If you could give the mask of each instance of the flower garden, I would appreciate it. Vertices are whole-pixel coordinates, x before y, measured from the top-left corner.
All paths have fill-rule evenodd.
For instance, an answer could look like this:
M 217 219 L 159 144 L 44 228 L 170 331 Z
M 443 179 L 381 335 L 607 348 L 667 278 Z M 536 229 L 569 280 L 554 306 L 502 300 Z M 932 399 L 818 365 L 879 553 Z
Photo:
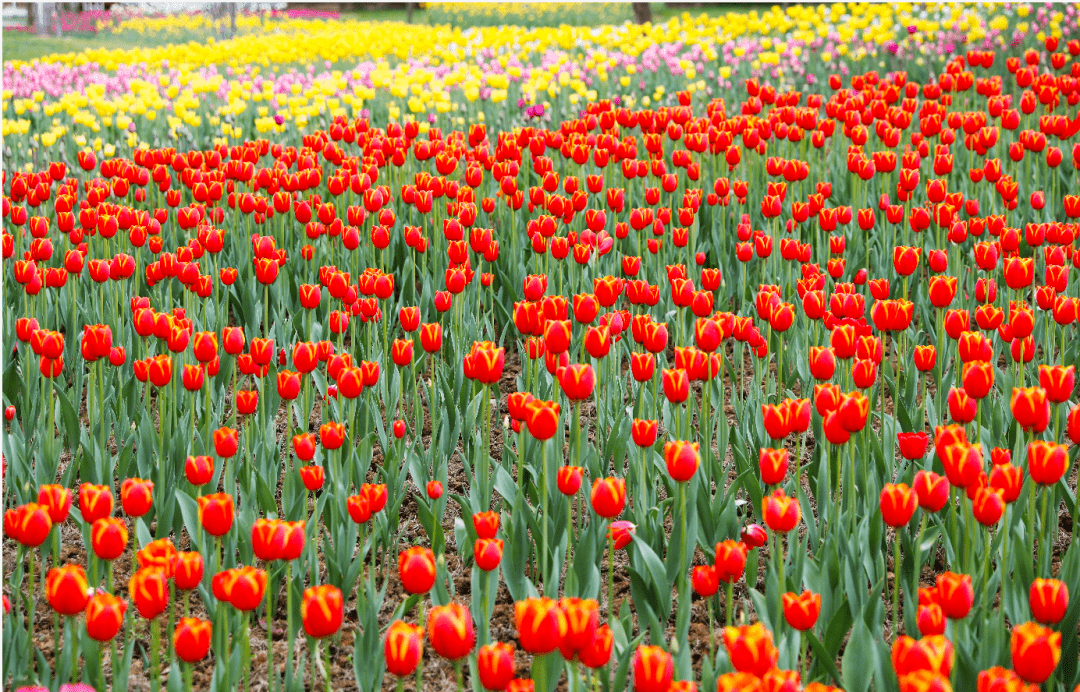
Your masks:
M 1080 14 L 1074 5 L 825 5 L 691 10 L 654 24 L 632 24 L 628 5 L 428 5 L 422 26 L 314 11 L 243 14 L 227 41 L 207 15 L 115 16 L 94 26 L 132 45 L 4 61 L 2 110 L 3 688 L 17 690 L 417 690 L 717 692 L 1074 692 L 1080 689 L 1080 560 L 1077 485 L 1080 403 L 1076 393 L 1080 195 Z

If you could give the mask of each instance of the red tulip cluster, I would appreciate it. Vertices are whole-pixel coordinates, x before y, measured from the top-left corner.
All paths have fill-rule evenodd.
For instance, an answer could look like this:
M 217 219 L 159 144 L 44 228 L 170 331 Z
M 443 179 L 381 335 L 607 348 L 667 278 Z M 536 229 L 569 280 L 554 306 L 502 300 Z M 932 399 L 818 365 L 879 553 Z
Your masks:
M 16 616 L 4 621 L 6 684 L 59 683 L 61 671 L 104 688 L 134 674 L 114 645 L 148 651 L 142 669 L 156 690 L 174 662 L 227 688 L 249 687 L 251 631 L 264 626 L 269 689 L 297 689 L 351 668 L 361 690 L 381 686 L 380 671 L 424 681 L 425 648 L 489 690 L 553 690 L 560 682 L 657 692 L 697 689 L 824 692 L 893 684 L 903 691 L 1069 689 L 1077 684 L 1077 491 L 1073 464 L 1080 433 L 1075 377 L 1080 198 L 1074 194 L 1080 162 L 1080 42 L 1055 37 L 1075 32 L 1076 13 L 1067 7 L 1033 9 L 1032 30 L 1049 38 L 999 55 L 980 39 L 905 73 L 908 45 L 898 37 L 890 69 L 824 77 L 801 90 L 769 83 L 755 66 L 738 86 L 656 94 L 637 103 L 594 98 L 574 117 L 497 130 L 472 109 L 466 131 L 439 128 L 440 120 L 375 123 L 366 115 L 292 119 L 279 137 L 187 151 L 157 146 L 108 157 L 65 149 L 45 169 L 3 174 L 3 269 L 15 295 L 5 380 L 5 535 L 15 556 L 3 575 Z M 34 607 L 40 592 L 54 613 L 55 656 L 42 658 Z M 505 70 L 516 90 L 521 68 L 498 52 L 478 109 Z M 491 626 L 495 611 L 513 601 L 516 641 Z M 112 578 L 131 561 L 126 598 Z M 285 661 L 272 640 L 283 615 Z M 767 20 L 799 24 L 799 7 Z M 149 645 L 128 612 L 148 621 Z

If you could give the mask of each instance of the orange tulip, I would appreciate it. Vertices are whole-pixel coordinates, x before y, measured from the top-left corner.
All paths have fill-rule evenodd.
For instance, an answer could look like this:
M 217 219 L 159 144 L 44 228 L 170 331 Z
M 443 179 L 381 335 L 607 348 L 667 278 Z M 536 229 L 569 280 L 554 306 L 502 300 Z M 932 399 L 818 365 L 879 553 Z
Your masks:
M 723 631 L 723 639 L 732 665 L 737 671 L 749 673 L 759 677 L 775 666 L 778 658 L 778 652 L 773 643 L 772 635 L 761 622 L 739 627 L 726 627 Z
M 122 519 L 107 517 L 96 520 L 91 527 L 91 545 L 96 556 L 100 559 L 108 561 L 116 560 L 123 553 L 128 541 L 128 530 Z
M 546 598 L 531 598 L 515 603 L 514 612 L 519 641 L 523 650 L 534 655 L 550 653 L 558 648 L 567 633 L 568 625 L 566 615 L 556 601 Z
M 919 671 L 928 671 L 936 675 L 948 677 L 953 667 L 954 653 L 951 642 L 943 636 L 933 635 L 916 640 L 906 636 L 899 636 L 891 649 L 891 658 L 894 669 L 898 675 L 905 675 Z
M 566 629 L 558 645 L 561 655 L 568 661 L 573 659 L 577 652 L 588 647 L 592 643 L 598 627 L 599 609 L 598 602 L 592 599 L 564 598 L 559 601 L 558 609 L 562 611 L 566 624 Z
M 89 585 L 84 570 L 80 565 L 68 565 L 50 569 L 46 577 L 45 591 L 49 604 L 57 613 L 67 616 L 77 615 L 85 609 L 90 598 Z
M 478 567 L 484 571 L 490 571 L 496 569 L 501 563 L 504 545 L 503 540 L 492 538 L 479 538 L 474 543 L 474 559 Z
M 1062 620 L 1068 608 L 1069 602 L 1069 595 L 1067 586 L 1061 580 L 1037 578 L 1033 581 L 1029 591 L 1029 602 L 1032 614 L 1036 621 L 1046 624 L 1056 624 Z
M 1010 400 L 1010 407 L 1013 417 L 1025 431 L 1042 432 L 1047 427 L 1050 418 L 1049 411 L 1049 401 L 1045 390 L 1040 387 L 1032 387 L 1030 388 L 1013 388 Z
M 105 592 L 99 592 L 89 599 L 85 609 L 87 634 L 96 641 L 103 642 L 111 641 L 118 633 L 123 624 L 127 608 L 127 603 L 121 599 Z
M 151 508 L 153 500 L 153 482 L 137 478 L 127 478 L 121 485 L 121 506 L 126 514 L 133 517 L 144 516 Z
M 248 566 L 242 566 L 233 571 L 233 576 L 228 582 L 225 595 L 228 602 L 240 611 L 253 611 L 259 606 L 263 599 L 267 585 L 267 575 L 265 571 Z
M 172 577 L 178 558 L 178 552 L 170 539 L 164 538 L 150 542 L 135 554 L 140 569 L 151 567 L 158 567 L 162 569 L 166 577 Z
M 777 489 L 770 495 L 765 497 L 762 502 L 762 512 L 767 526 L 774 531 L 786 534 L 797 526 L 801 518 L 801 509 L 797 499 L 788 497 L 782 489 Z
M 594 670 L 606 666 L 609 662 L 613 647 L 613 635 L 608 625 L 604 624 L 598 628 L 591 644 L 578 652 L 578 660 L 585 666 Z
M 785 449 L 773 449 L 761 448 L 759 451 L 759 466 L 762 482 L 768 485 L 774 485 L 782 482 L 787 473 L 789 452 Z
M 399 574 L 404 589 L 411 594 L 423 594 L 429 592 L 434 585 L 436 577 L 436 569 L 434 553 L 428 548 L 420 546 L 414 546 L 400 553 L 398 561 Z
M 1014 670 L 1028 683 L 1041 684 L 1051 676 L 1060 660 L 1062 633 L 1053 631 L 1033 622 L 1028 622 L 1013 627 L 1010 643 L 1011 658 Z
M 198 587 L 202 580 L 204 571 L 204 562 L 201 554 L 195 551 L 178 553 L 175 563 L 175 570 L 173 577 L 176 588 L 183 590 L 192 590 Z
M 880 494 L 880 509 L 885 523 L 890 526 L 895 527 L 905 526 L 911 519 L 917 507 L 916 493 L 905 484 L 890 484 L 885 485 Z
M 395 620 L 388 629 L 384 646 L 384 651 L 387 669 L 390 673 L 399 677 L 409 676 L 415 671 L 422 657 L 423 651 L 423 629 L 400 620 Z
M 971 576 L 946 571 L 937 577 L 937 587 L 939 602 L 946 616 L 953 619 L 963 619 L 970 612 L 974 599 L 974 595 Z
M 468 610 L 458 603 L 452 603 L 448 605 L 433 607 L 429 613 L 427 627 L 429 641 L 438 655 L 451 660 L 457 660 L 465 657 L 472 651 L 476 638 L 472 619 Z
M 785 620 L 793 628 L 800 631 L 812 629 L 818 618 L 821 608 L 821 596 L 804 590 L 801 594 L 787 593 L 782 594 L 782 603 Z
M 640 645 L 636 650 L 633 660 L 634 691 L 639 692 L 668 692 L 674 673 L 674 666 L 673 657 L 659 646 L 650 646 Z
M 212 635 L 212 626 L 210 621 L 197 618 L 185 617 L 180 619 L 173 635 L 173 646 L 178 658 L 188 663 L 194 663 L 205 658 L 209 652 Z
M 670 441 L 665 444 L 664 451 L 665 461 L 669 475 L 677 482 L 687 482 L 693 477 L 700 463 L 699 443 Z
M 599 516 L 610 519 L 618 516 L 624 508 L 626 500 L 626 484 L 624 479 L 610 478 L 596 479 L 593 484 L 591 494 L 591 502 L 593 509 Z
M 747 553 L 747 545 L 741 541 L 726 540 L 716 544 L 714 564 L 718 580 L 724 583 L 732 583 L 742 577 L 745 570 Z
M 234 518 L 234 507 L 232 495 L 226 493 L 217 493 L 198 497 L 198 512 L 200 524 L 212 536 L 219 537 L 228 533 L 232 526 Z
M 27 503 L 5 513 L 5 533 L 8 533 L 7 516 L 12 515 L 13 523 L 10 534 L 22 545 L 28 547 L 36 547 L 40 545 L 48 538 L 53 526 L 48 507 L 37 503 Z
M 109 487 L 104 485 L 96 485 L 89 483 L 83 483 L 79 489 L 79 507 L 81 515 L 86 523 L 91 524 L 99 518 L 110 516 L 113 508 L 113 497 Z
M 60 524 L 67 520 L 72 502 L 72 495 L 70 489 L 54 484 L 47 484 L 40 486 L 38 493 L 38 504 L 43 505 L 47 508 L 50 519 L 53 524 Z
M 301 619 L 305 632 L 310 636 L 316 638 L 323 638 L 335 634 L 340 628 L 343 617 L 344 608 L 342 592 L 337 587 L 328 584 L 307 588 L 303 594 L 301 604 Z
M 129 594 L 141 617 L 145 619 L 152 619 L 164 612 L 168 605 L 168 591 L 167 578 L 164 570 L 158 567 L 144 567 L 137 571 L 131 578 L 129 582 Z
M 514 649 L 513 645 L 499 642 L 495 642 L 479 648 L 477 656 L 477 669 L 481 683 L 485 689 L 499 691 L 506 690 L 515 676 Z
M 1035 440 L 1029 444 L 1027 452 L 1028 471 L 1033 481 L 1041 485 L 1048 486 L 1056 484 L 1064 475 L 1069 466 L 1068 451 L 1066 446 L 1040 440 Z

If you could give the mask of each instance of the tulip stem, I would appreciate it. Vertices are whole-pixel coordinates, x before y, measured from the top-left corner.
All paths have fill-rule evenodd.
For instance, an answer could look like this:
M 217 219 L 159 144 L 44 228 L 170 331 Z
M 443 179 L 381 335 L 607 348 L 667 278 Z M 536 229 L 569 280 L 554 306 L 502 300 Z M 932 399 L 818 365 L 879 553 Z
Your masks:
M 73 665 L 70 675 L 69 682 L 74 683 L 77 681 L 79 672 L 80 652 L 78 644 L 78 635 L 76 631 L 76 619 L 72 617 L 66 617 L 66 626 L 70 628 L 72 641 Z M 56 668 L 60 669 L 58 663 Z
M 782 332 L 778 334 L 779 349 L 778 347 L 777 383 L 778 387 L 777 396 L 778 401 L 784 397 L 784 383 L 783 360 L 784 348 Z
M 550 592 L 550 586 L 547 582 L 547 566 L 548 562 L 547 558 L 549 526 L 548 507 L 548 484 L 547 451 L 548 443 L 545 439 L 541 444 L 541 480 L 539 492 L 541 503 L 541 515 L 542 527 L 541 548 L 538 555 L 541 576 L 544 580 L 543 587 L 545 593 Z M 557 593 L 557 585 L 553 593 Z
M 681 539 L 683 544 L 680 559 L 681 574 L 683 579 L 683 593 L 690 599 L 689 588 L 689 580 L 690 582 L 688 562 L 690 558 L 690 552 L 691 548 L 687 528 L 687 510 L 688 482 L 679 483 L 680 497 L 680 521 Z
M 1029 497 L 1028 497 L 1026 530 L 1028 533 L 1028 554 L 1029 558 L 1035 553 L 1035 515 L 1036 493 L 1036 483 L 1032 480 L 1029 484 Z
M 778 533 L 774 531 L 770 536 L 770 540 L 771 544 L 770 548 L 776 571 L 781 592 L 786 591 L 785 582 L 783 574 L 784 567 L 782 562 L 781 553 L 780 537 Z
M 432 447 L 437 444 L 436 425 L 436 410 L 435 406 L 436 390 L 435 358 L 433 353 L 429 358 L 431 369 L 430 379 L 431 389 L 431 394 L 429 402 L 429 411 L 431 423 L 430 427 L 431 443 Z
M 732 626 L 733 622 L 733 580 L 728 580 L 725 585 L 725 595 L 726 599 L 725 608 L 725 622 L 726 626 Z M 756 563 L 754 575 L 756 583 Z
M 157 690 L 161 689 L 160 680 L 160 641 L 161 637 L 159 617 L 155 617 L 150 621 L 151 635 L 151 676 L 153 681 L 153 685 L 151 689 Z
M 329 648 L 330 643 L 328 639 L 322 647 L 325 680 L 326 688 L 326 692 L 332 692 L 330 657 Z
M 901 561 L 901 552 L 900 537 L 897 528 L 897 532 L 894 536 L 894 575 L 892 599 L 892 619 L 894 631 L 894 641 L 901 635 L 902 631 L 901 623 L 899 617 L 899 603 L 900 583 Z
M 28 570 L 27 611 L 27 622 L 28 660 L 32 674 L 35 663 L 33 639 L 33 628 L 35 608 L 34 594 L 35 588 L 35 567 L 34 552 L 31 548 L 27 553 L 30 562 Z
M 799 633 L 799 647 L 802 651 L 802 679 L 806 680 L 809 679 L 810 673 L 810 641 L 807 637 L 806 629 Z
M 97 654 L 99 670 L 98 669 L 100 689 L 104 691 L 108 689 L 106 682 L 105 676 L 104 653 L 105 649 L 101 642 L 95 642 Z M 112 642 L 110 640 L 110 650 L 112 650 L 113 646 Z
M 287 627 L 286 634 L 287 648 L 286 671 L 286 684 L 292 680 L 292 676 L 294 652 L 293 626 L 292 613 L 292 602 L 293 602 L 291 586 L 294 578 L 294 561 L 289 561 L 289 575 L 288 580 L 285 585 L 286 589 L 287 603 Z
M 799 436 L 799 442 L 797 448 L 797 453 L 795 459 L 795 494 L 797 498 L 801 495 L 801 462 L 803 450 L 803 447 L 806 436 L 805 432 Z
M 52 542 L 53 558 L 52 563 L 53 567 L 59 567 L 59 545 L 61 538 L 60 526 L 54 524 L 52 531 Z M 53 625 L 54 653 L 60 651 L 60 631 L 59 616 L 54 610 Z M 112 592 L 111 583 L 108 591 Z
M 193 686 L 193 674 L 194 664 L 190 663 L 185 663 L 183 666 L 183 674 L 185 685 L 185 690 L 188 692 L 192 692 Z
M 570 551 L 571 551 L 575 541 L 575 529 L 573 513 L 573 499 L 568 497 L 567 516 L 568 523 L 567 530 L 569 536 L 568 549 L 568 553 L 566 559 L 569 564 L 570 562 Z
M 422 691 L 423 675 L 423 652 L 421 651 L 415 675 L 417 692 Z M 425 607 L 423 594 L 421 594 L 418 606 L 418 625 L 422 628 L 426 627 L 424 616 Z
M 209 370 L 208 364 L 205 364 L 204 369 L 206 384 L 204 415 L 206 418 L 206 436 L 204 440 L 207 455 L 213 454 L 213 435 L 211 431 L 213 426 L 212 415 L 212 403 L 211 398 L 213 387 Z M 226 484 L 226 490 L 231 495 L 233 491 Z M 226 474 L 226 481 L 228 478 L 228 474 Z M 192 418 L 194 421 L 194 413 Z M 226 464 L 228 463 L 226 458 Z
M 708 651 L 707 656 L 711 658 L 714 652 L 715 642 L 715 627 L 713 609 L 715 599 L 711 596 L 705 599 L 706 611 L 707 609 L 709 626 L 708 635 Z
M 614 533 L 609 521 L 609 559 L 608 582 L 608 620 L 609 628 L 614 621 L 613 616 L 614 608 L 613 593 L 614 573 L 614 560 L 615 546 Z
M 244 610 L 241 624 L 243 668 L 243 689 L 246 691 L 250 690 L 250 667 L 251 661 L 249 624 L 250 612 Z
M 1038 566 L 1045 573 L 1046 577 L 1052 576 L 1052 558 L 1053 543 L 1052 532 L 1049 527 L 1048 511 L 1049 501 L 1049 497 L 1052 491 L 1050 487 L 1043 487 L 1042 494 L 1040 512 L 1040 524 L 1043 534 L 1040 544 Z
M 953 546 L 954 554 L 954 558 L 960 558 L 960 553 L 959 537 L 960 535 L 959 522 L 956 505 L 957 504 L 955 488 L 950 486 L 949 493 L 949 504 L 951 529 L 951 542 Z
M 311 573 L 310 582 L 312 586 L 317 585 L 318 561 L 318 556 L 317 547 L 319 530 L 317 524 L 314 509 L 314 504 L 312 504 L 312 510 L 310 516 L 308 513 L 308 506 L 312 499 L 312 491 L 305 491 L 305 503 L 304 505 L 306 518 L 315 525 L 316 534 L 312 543 L 309 547 L 310 555 L 312 559 L 310 567 Z
M 270 312 L 269 307 L 269 301 L 268 288 L 269 284 L 264 284 L 264 294 L 263 298 L 264 308 L 264 313 L 263 332 L 265 338 L 270 338 L 269 321 L 269 316 Z
M 921 431 L 925 429 L 927 413 L 927 397 L 928 393 L 927 382 L 927 377 L 919 377 L 919 383 L 922 390 L 921 405 L 919 424 L 916 427 L 916 431 Z
M 267 656 L 267 671 L 268 687 L 271 692 L 273 692 L 275 685 L 276 673 L 273 660 L 273 628 L 272 624 L 273 616 L 273 582 L 271 574 L 270 565 L 268 565 L 267 573 L 268 575 L 268 583 L 265 594 L 266 598 L 265 614 L 266 626 Z

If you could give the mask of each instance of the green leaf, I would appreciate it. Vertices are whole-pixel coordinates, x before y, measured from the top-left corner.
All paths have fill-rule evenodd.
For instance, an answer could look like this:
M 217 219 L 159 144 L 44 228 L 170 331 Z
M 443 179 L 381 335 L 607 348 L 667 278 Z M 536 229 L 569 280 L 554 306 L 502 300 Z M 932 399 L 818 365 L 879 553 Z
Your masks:
M 865 692 L 869 687 L 873 674 L 875 665 L 870 665 L 875 662 L 877 657 L 877 651 L 871 633 L 862 620 L 856 621 L 842 659 L 841 669 L 843 674 L 843 685 L 845 692 Z
M 1065 683 L 1065 689 L 1072 690 L 1080 683 L 1080 666 L 1077 661 L 1080 656 L 1080 641 L 1078 641 L 1078 627 L 1080 627 L 1080 598 L 1071 596 L 1068 611 L 1056 629 L 1062 633 L 1061 657 L 1058 669 L 1058 678 Z M 1078 591 L 1076 575 L 1080 574 L 1080 547 L 1073 541 L 1062 560 L 1059 574 L 1069 581 L 1068 586 L 1072 592 Z
M 61 414 L 64 424 L 66 439 L 66 445 L 70 448 L 74 449 L 79 443 L 81 432 L 81 425 L 77 414 L 74 408 L 66 394 L 62 388 L 56 387 L 54 391 L 60 404 Z
M 184 524 L 195 545 L 199 546 L 203 545 L 201 539 L 202 535 L 201 526 L 199 520 L 199 513 L 197 501 L 189 495 L 183 490 L 178 488 L 175 492 L 176 503 L 179 507 Z M 204 580 L 209 585 L 209 569 Z
M 816 666 L 821 666 L 832 679 L 837 686 L 842 684 L 840 673 L 837 669 L 835 663 L 835 653 L 830 653 L 812 630 L 807 630 L 804 634 L 814 655 L 813 659 Z
M 630 560 L 633 566 L 640 569 L 643 567 L 642 574 L 647 574 L 653 586 L 658 592 L 659 599 L 657 604 L 660 611 L 658 615 L 666 619 L 671 609 L 670 584 L 667 579 L 665 565 L 648 544 L 635 535 L 631 542 L 636 548 L 636 560 Z

